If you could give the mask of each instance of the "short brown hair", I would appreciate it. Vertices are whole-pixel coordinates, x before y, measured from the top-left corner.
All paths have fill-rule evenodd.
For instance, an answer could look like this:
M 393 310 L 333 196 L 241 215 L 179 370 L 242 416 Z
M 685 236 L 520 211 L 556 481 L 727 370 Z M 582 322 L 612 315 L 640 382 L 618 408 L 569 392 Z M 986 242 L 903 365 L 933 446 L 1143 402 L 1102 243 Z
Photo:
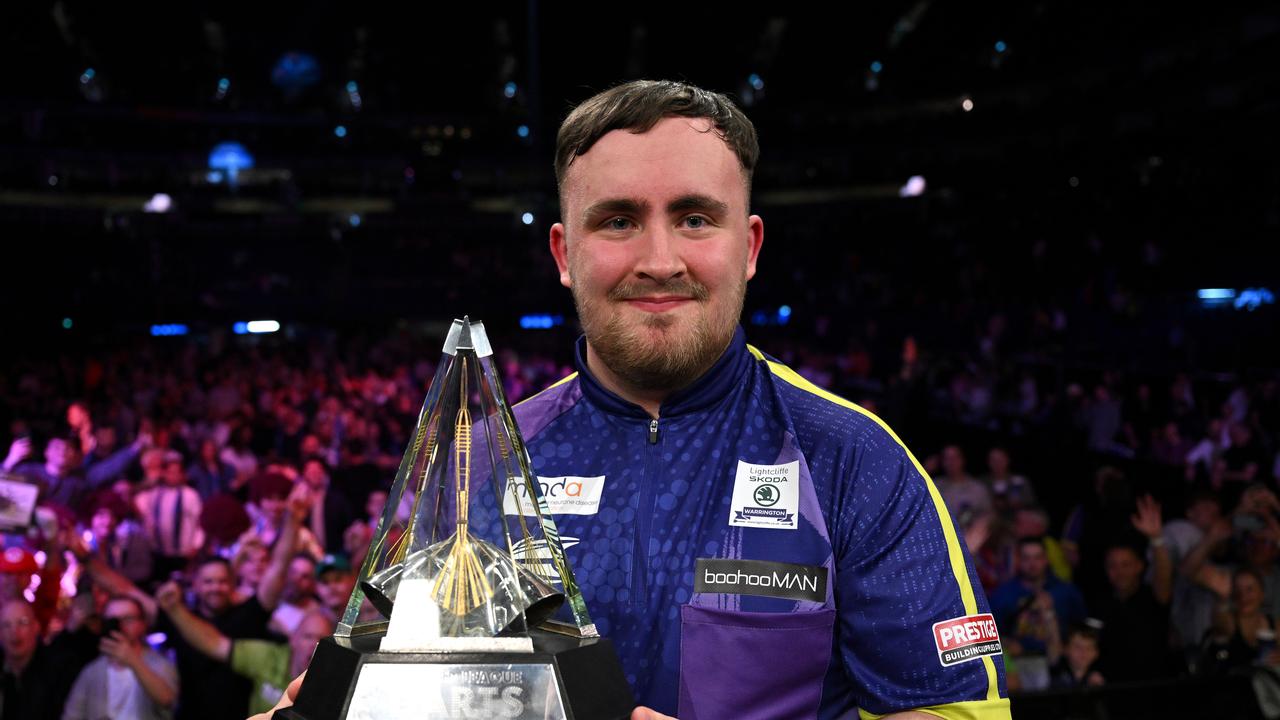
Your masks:
M 621 84 L 598 94 L 579 104 L 562 123 L 557 134 L 555 169 L 558 190 L 562 189 L 568 169 L 575 158 L 584 154 L 604 135 L 614 130 L 627 130 L 637 134 L 647 132 L 662 119 L 670 117 L 705 118 L 711 122 L 717 133 L 737 156 L 745 176 L 748 193 L 759 153 L 758 139 L 754 126 L 741 110 L 724 94 L 708 91 L 682 82 L 637 80 Z

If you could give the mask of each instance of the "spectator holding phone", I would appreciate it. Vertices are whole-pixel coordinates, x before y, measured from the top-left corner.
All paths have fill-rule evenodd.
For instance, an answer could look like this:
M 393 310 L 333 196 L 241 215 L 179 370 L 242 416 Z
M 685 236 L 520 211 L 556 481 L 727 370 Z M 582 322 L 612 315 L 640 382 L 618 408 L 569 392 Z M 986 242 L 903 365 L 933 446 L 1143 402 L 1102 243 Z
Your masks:
M 81 671 L 67 700 L 62 716 L 63 720 L 95 720 L 99 718 L 130 718 L 138 720 L 166 720 L 172 717 L 178 694 L 178 674 L 174 665 L 143 643 L 147 628 L 143 607 L 136 599 L 119 595 L 108 601 L 104 613 L 104 635 L 100 642 L 101 655 Z

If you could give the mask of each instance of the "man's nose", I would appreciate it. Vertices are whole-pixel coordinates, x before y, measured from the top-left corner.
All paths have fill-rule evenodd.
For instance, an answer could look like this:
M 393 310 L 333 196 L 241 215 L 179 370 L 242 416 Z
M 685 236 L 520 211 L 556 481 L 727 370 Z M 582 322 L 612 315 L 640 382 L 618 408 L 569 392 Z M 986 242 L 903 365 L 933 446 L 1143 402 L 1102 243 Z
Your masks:
M 660 224 L 656 227 L 651 229 L 641 238 L 641 254 L 635 265 L 635 274 L 662 283 L 680 277 L 687 271 L 680 250 L 680 240 L 670 229 Z

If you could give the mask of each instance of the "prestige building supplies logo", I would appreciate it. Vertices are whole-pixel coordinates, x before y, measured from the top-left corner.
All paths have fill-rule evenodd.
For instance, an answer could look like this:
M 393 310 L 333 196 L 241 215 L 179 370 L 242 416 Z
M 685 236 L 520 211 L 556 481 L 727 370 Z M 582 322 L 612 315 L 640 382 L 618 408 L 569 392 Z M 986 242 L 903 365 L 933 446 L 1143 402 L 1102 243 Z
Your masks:
M 996 624 L 991 614 L 982 614 L 962 617 L 935 623 L 933 627 L 933 633 L 942 666 L 950 666 L 977 659 L 986 656 L 999 655 L 1002 651 Z

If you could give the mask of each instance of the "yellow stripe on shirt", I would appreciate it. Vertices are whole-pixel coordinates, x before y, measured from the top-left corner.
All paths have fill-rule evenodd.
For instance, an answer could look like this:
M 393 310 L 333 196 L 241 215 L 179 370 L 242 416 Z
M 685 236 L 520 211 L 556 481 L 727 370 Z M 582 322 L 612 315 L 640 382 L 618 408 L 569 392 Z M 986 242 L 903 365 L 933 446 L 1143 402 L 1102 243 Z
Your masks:
M 854 411 L 872 420 L 887 433 L 904 451 L 917 471 L 924 480 L 941 526 L 947 547 L 951 571 L 958 586 L 966 615 L 975 615 L 978 611 L 975 592 L 970 581 L 959 539 L 944 501 L 931 478 L 902 440 L 879 417 L 854 403 L 838 396 L 813 384 L 785 365 L 768 359 L 754 346 L 748 345 L 748 351 L 759 360 L 766 362 L 771 372 L 780 379 L 797 388 Z M 995 665 L 990 656 L 981 657 L 988 680 L 987 701 L 1001 701 Z M 939 715 L 942 717 L 975 718 L 987 716 L 962 715 Z M 1008 701 L 1004 700 L 1004 712 L 1006 717 L 1008 712 Z M 965 703 L 958 703 L 939 707 L 946 708 Z
M 578 372 L 576 371 L 529 397 L 514 404 L 518 406 L 530 401 L 551 390 L 572 380 L 578 376 Z

